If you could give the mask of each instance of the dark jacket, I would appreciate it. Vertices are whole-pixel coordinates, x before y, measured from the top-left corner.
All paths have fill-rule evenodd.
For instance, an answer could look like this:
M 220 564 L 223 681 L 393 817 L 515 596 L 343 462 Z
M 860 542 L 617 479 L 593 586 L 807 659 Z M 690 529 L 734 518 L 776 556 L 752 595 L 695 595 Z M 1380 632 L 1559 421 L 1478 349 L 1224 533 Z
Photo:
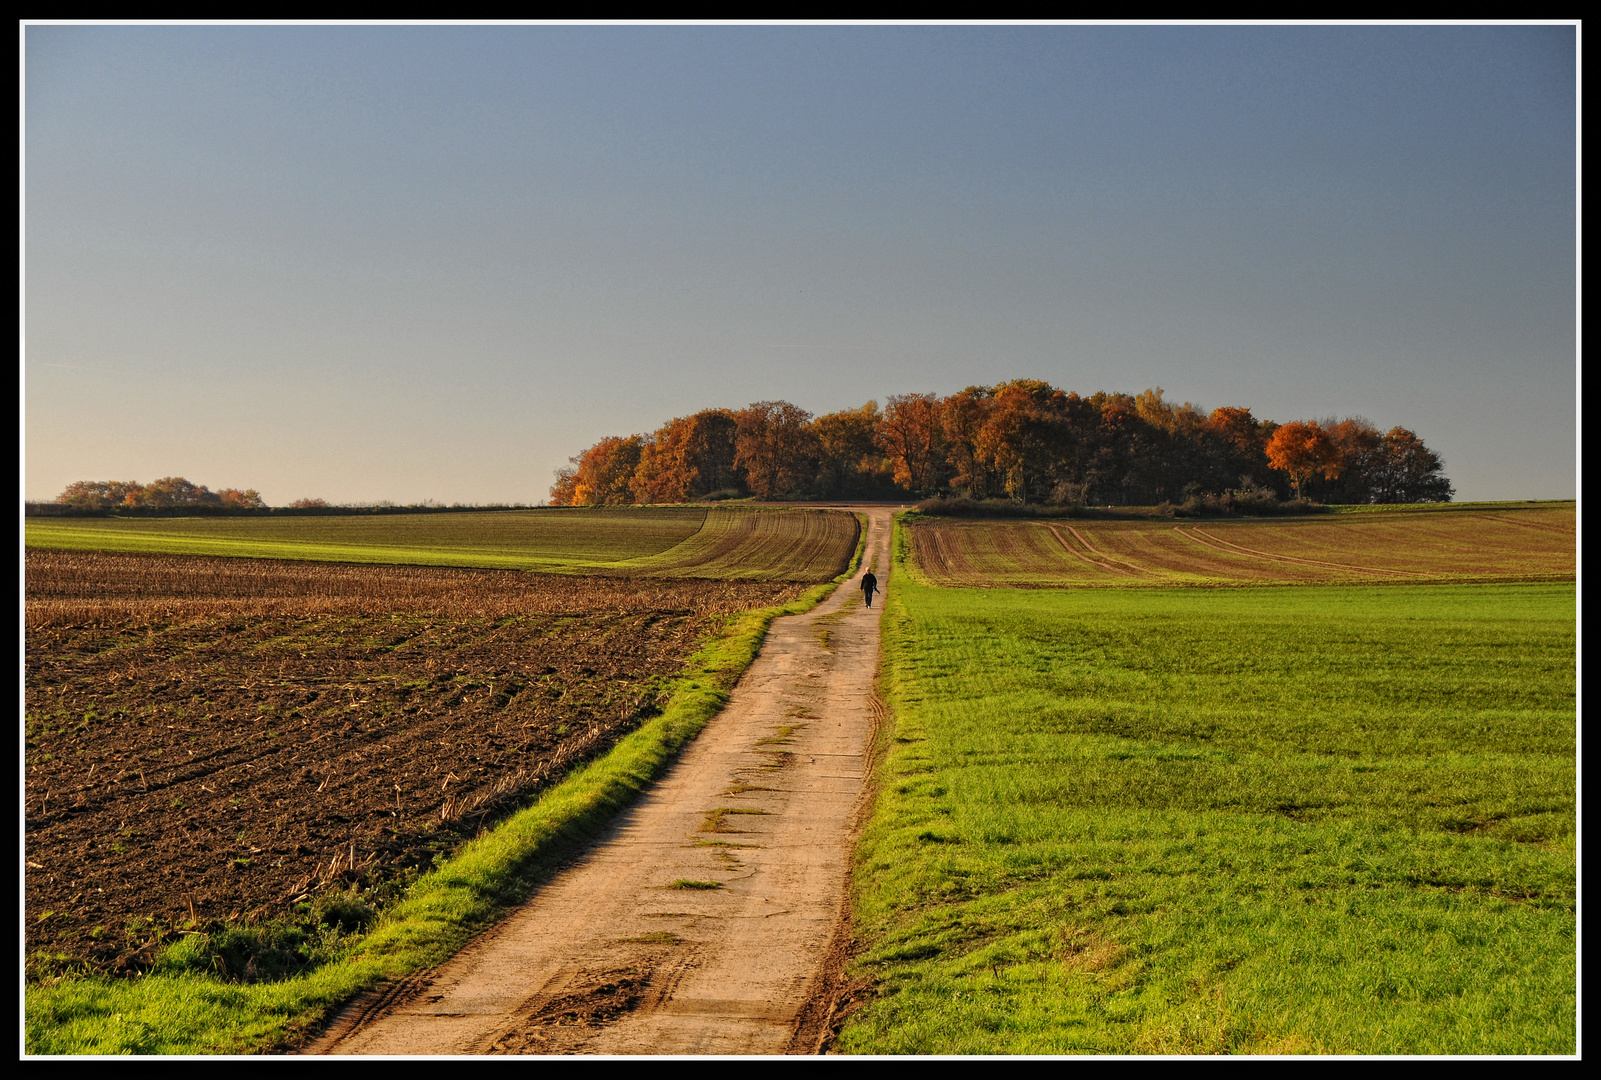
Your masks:
M 869 571 L 862 579 L 861 584 L 863 591 L 871 593 L 878 590 L 876 575 Z

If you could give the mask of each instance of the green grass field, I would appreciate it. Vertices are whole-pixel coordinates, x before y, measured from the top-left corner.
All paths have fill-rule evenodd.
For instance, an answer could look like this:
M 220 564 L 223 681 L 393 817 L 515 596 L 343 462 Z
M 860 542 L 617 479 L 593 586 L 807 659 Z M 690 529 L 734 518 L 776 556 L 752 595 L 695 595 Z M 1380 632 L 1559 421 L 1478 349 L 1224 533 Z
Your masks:
M 856 539 L 856 518 L 849 514 L 805 509 L 669 507 L 557 508 L 489 513 L 229 518 L 97 519 L 30 518 L 25 521 L 25 544 L 30 547 L 146 553 L 510 569 L 555 573 L 737 578 L 768 580 L 828 581 L 849 561 Z
M 838 1039 L 842 1051 L 897 1053 L 1574 1053 L 1576 1043 L 1575 590 L 1572 584 L 1060 590 L 934 588 L 898 572 L 887 596 L 884 683 L 895 713 L 878 800 L 855 864 L 858 971 L 878 983 L 879 998 L 852 1016 Z

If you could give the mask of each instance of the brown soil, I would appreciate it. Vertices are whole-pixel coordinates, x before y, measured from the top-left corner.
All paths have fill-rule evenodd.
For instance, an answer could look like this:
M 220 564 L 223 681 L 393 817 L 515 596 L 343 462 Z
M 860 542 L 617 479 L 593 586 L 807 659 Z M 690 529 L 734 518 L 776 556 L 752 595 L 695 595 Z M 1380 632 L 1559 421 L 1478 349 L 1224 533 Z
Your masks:
M 32 551 L 27 552 L 26 723 L 26 949 L 103 970 L 137 969 L 173 929 L 215 920 L 274 917 L 315 891 L 360 886 L 383 895 L 625 733 L 657 709 L 660 687 L 727 614 L 789 599 L 805 586 L 759 583 L 625 581 L 487 571 Z

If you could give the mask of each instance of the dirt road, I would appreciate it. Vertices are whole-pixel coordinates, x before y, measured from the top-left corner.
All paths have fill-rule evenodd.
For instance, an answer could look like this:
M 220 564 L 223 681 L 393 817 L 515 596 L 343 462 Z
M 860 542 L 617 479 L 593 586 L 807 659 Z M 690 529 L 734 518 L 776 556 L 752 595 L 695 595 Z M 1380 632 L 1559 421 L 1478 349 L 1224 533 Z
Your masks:
M 340 1054 L 490 1054 L 503 1053 L 783 1054 L 792 1047 L 842 915 L 846 872 L 869 761 L 881 604 L 866 609 L 855 578 L 812 612 L 777 620 L 729 703 L 671 768 L 591 851 L 454 959 L 381 1004 L 351 1007 L 309 1052 Z M 891 510 L 873 507 L 863 562 L 888 586 Z

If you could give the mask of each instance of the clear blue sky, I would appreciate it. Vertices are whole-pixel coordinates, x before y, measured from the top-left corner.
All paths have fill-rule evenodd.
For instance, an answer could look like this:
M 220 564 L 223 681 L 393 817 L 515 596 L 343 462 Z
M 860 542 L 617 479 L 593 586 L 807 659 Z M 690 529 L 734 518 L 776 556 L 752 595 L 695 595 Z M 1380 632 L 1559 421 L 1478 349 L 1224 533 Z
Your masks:
M 72 480 L 186 476 L 199 484 L 257 487 L 271 504 L 314 495 L 334 501 L 540 501 L 558 464 L 604 435 L 644 431 L 695 409 L 783 397 L 817 414 L 901 394 L 1032 376 L 1082 393 L 1159 387 L 1204 406 L 1243 405 L 1276 421 L 1354 414 L 1415 429 L 1442 456 L 1463 500 L 1575 495 L 1575 29 L 1571 27 L 798 27 L 26 27 L 26 495 L 49 499 Z

